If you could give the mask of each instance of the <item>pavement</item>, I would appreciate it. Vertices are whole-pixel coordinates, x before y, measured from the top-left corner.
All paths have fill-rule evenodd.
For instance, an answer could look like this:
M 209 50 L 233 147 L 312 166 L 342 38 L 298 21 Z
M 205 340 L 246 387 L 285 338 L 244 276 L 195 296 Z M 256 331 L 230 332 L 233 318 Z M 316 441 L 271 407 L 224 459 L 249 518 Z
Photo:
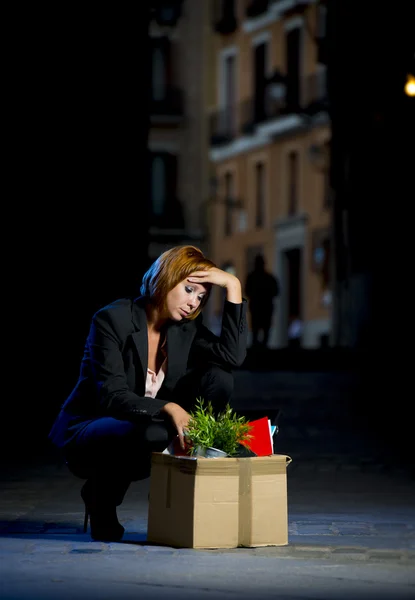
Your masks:
M 353 372 L 254 372 L 242 369 L 236 375 L 233 405 L 238 412 L 250 415 L 266 414 L 276 420 L 280 429 L 275 439 L 274 452 L 289 455 L 293 460 L 287 469 L 289 525 L 289 542 L 287 546 L 217 550 L 180 549 L 150 544 L 146 540 L 149 480 L 133 483 L 118 514 L 127 532 L 120 543 L 93 542 L 83 531 L 83 507 L 79 494 L 82 482 L 69 473 L 64 465 L 49 448 L 15 463 L 4 457 L 1 474 L 0 521 L 0 600 L 50 599 L 165 598 L 226 600 L 233 598 L 326 599 L 367 598 L 385 600 L 415 598 L 415 481 L 412 471 L 398 461 L 381 445 L 356 425 L 350 411 L 350 403 L 357 389 Z

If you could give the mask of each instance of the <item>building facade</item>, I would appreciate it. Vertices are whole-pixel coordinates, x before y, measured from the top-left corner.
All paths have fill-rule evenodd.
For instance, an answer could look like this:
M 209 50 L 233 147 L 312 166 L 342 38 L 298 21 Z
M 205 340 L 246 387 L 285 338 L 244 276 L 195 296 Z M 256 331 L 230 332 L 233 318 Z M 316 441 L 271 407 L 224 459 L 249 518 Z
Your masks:
M 311 0 L 225 0 L 212 2 L 215 60 L 215 87 L 213 103 L 209 108 L 209 156 L 214 173 L 212 182 L 210 239 L 213 259 L 220 267 L 234 270 L 244 284 L 258 253 L 264 256 L 267 268 L 279 279 L 280 293 L 276 300 L 269 346 L 278 348 L 286 347 L 295 341 L 304 347 L 319 347 L 330 344 L 331 324 L 331 198 L 329 181 L 330 123 L 328 108 L 324 49 L 325 7 L 323 3 Z M 214 310 L 219 314 L 222 299 L 217 295 Z
M 151 50 L 151 90 L 149 135 L 148 144 L 150 155 L 150 210 L 149 257 L 151 262 L 163 251 L 177 244 L 194 244 L 208 252 L 208 242 L 206 217 L 209 189 L 209 169 L 208 124 L 206 120 L 206 109 L 209 88 L 213 89 L 213 79 L 208 67 L 211 61 L 210 45 L 212 41 L 212 33 L 209 27 L 210 2 L 197 2 L 189 0 L 162 0 L 153 4 L 158 8 L 153 11 L 150 26 Z

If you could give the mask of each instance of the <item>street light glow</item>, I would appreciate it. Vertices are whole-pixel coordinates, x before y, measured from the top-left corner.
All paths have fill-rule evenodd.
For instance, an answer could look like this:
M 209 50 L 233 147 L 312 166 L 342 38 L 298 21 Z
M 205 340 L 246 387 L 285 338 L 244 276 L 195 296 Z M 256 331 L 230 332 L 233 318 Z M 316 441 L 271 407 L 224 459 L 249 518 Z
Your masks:
M 415 96 L 415 77 L 412 75 L 408 75 L 404 90 L 405 90 L 406 95 L 413 97 Z

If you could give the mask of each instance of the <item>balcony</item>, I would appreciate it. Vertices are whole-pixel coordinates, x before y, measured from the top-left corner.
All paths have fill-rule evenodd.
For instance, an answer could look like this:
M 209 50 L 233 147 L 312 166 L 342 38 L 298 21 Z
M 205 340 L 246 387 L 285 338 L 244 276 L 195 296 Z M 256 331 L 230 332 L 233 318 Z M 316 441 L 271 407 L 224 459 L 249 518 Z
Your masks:
M 170 193 L 165 199 L 164 204 L 164 208 L 160 214 L 155 214 L 151 209 L 149 218 L 152 235 L 155 238 L 157 234 L 163 236 L 166 231 L 179 232 L 181 236 L 185 227 L 185 223 L 183 205 L 182 201 Z
M 327 81 L 325 68 L 308 76 L 304 79 L 303 96 L 303 110 L 307 115 L 312 116 L 320 112 L 329 110 L 329 106 L 327 88 Z
M 215 32 L 224 35 L 233 34 L 237 28 L 237 21 L 235 13 L 235 0 L 223 0 L 219 1 L 217 0 L 214 4 L 213 28 Z
M 184 115 L 184 111 L 183 90 L 173 86 L 167 86 L 157 98 L 153 97 L 150 101 L 150 114 L 152 123 L 171 123 L 180 122 Z
M 267 121 L 273 119 L 286 115 L 289 111 L 285 100 L 281 100 L 270 98 L 269 95 L 263 99 L 263 102 L 259 102 L 257 98 L 250 98 L 244 101 L 241 105 L 241 133 L 245 135 L 254 133 L 256 125 L 258 125 Z
M 224 16 L 218 20 L 214 24 L 214 31 L 222 35 L 226 35 L 229 34 L 234 33 L 237 27 L 237 22 L 235 16 Z
M 152 20 L 153 18 L 160 27 L 175 27 L 182 14 L 182 6 L 183 0 L 152 0 L 151 14 Z
M 238 122 L 238 106 L 230 106 L 217 111 L 210 116 L 209 131 L 210 129 L 210 142 L 214 147 L 232 142 L 239 135 Z
M 248 4 L 246 8 L 246 18 L 254 18 L 264 13 L 268 10 L 269 4 L 269 0 L 251 0 Z
M 252 97 L 245 100 L 236 106 L 220 110 L 211 115 L 210 122 L 210 142 L 212 146 L 220 146 L 230 143 L 238 137 L 244 135 L 251 135 L 255 133 L 256 126 L 270 120 L 279 118 L 288 114 L 299 112 L 297 107 L 293 108 L 283 99 L 276 99 L 268 96 L 264 97 L 262 102 L 256 97 Z
M 329 48 L 328 47 L 328 41 L 326 36 L 320 36 L 322 37 L 317 37 L 317 61 L 321 64 L 327 65 L 328 61 Z
M 212 146 L 222 146 L 230 143 L 240 136 L 254 135 L 258 126 L 287 116 L 310 117 L 328 109 L 328 100 L 325 68 L 301 79 L 287 77 L 276 72 L 268 82 L 263 95 L 256 94 L 236 105 L 220 109 L 210 116 L 210 142 Z
M 210 118 L 210 142 L 212 146 L 220 146 L 230 143 L 238 137 L 244 135 L 250 135 L 254 133 L 256 125 L 281 116 L 286 115 L 289 111 L 288 107 L 284 101 L 275 101 L 259 103 L 257 98 L 249 98 L 238 105 L 216 111 Z
M 279 12 L 280 16 L 289 16 L 298 13 L 303 12 L 305 8 L 313 2 L 313 0 L 271 0 L 270 5 Z

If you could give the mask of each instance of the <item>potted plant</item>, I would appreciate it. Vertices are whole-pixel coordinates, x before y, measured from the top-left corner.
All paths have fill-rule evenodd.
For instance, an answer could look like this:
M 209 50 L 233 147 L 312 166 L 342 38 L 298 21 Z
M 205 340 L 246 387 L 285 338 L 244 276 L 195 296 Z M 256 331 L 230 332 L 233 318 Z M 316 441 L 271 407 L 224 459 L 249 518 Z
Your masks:
M 212 457 L 227 456 L 231 457 L 237 455 L 242 445 L 249 448 L 250 432 L 251 427 L 244 416 L 237 416 L 228 403 L 224 410 L 215 416 L 211 402 L 205 404 L 203 398 L 197 398 L 194 411 L 190 412 L 190 420 L 185 435 L 187 441 L 190 447 L 190 454 L 198 456 Z

